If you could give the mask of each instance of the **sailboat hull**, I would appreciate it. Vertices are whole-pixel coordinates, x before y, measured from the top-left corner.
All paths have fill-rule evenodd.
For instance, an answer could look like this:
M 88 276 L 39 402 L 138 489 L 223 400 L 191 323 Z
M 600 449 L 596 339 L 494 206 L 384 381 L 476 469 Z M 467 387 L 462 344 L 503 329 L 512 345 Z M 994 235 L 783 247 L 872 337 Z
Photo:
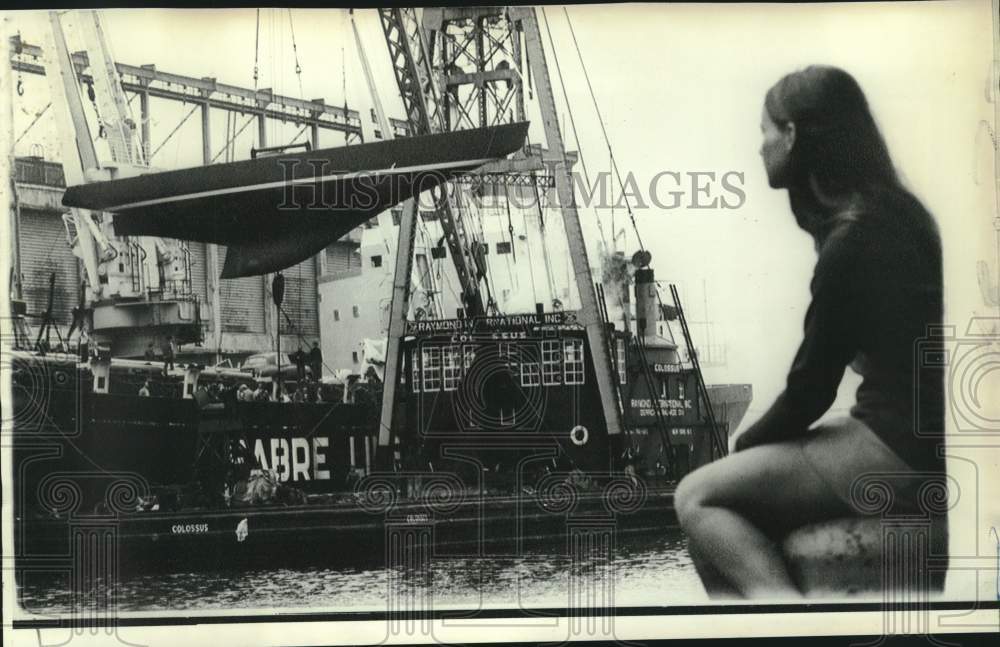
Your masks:
M 516 151 L 524 145 L 528 122 L 275 156 L 68 187 L 63 198 L 63 205 L 113 213 L 116 235 L 147 235 L 226 245 L 228 249 L 223 279 L 278 271 L 309 258 L 340 237 L 385 210 L 434 189 L 449 180 Z

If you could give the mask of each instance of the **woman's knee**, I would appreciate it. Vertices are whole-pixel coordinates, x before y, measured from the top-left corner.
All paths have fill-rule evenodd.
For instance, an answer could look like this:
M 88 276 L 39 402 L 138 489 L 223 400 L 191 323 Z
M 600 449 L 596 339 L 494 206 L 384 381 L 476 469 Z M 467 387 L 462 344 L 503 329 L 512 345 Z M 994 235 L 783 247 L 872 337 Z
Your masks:
M 674 508 L 679 521 L 683 525 L 693 517 L 709 498 L 713 481 L 706 473 L 707 465 L 686 475 L 679 483 L 674 495 Z

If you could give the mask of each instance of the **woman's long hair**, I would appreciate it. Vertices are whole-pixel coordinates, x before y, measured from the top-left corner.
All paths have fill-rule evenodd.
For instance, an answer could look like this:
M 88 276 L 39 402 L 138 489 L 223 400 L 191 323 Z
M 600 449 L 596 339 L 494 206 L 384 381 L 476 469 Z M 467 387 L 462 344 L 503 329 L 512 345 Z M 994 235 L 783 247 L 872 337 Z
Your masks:
M 791 153 L 788 185 L 792 209 L 800 226 L 817 237 L 831 220 L 874 207 L 883 213 L 888 206 L 893 213 L 922 207 L 900 183 L 885 143 L 872 115 L 863 91 L 850 74 L 838 68 L 827 66 L 811 66 L 784 76 L 767 93 L 764 106 L 772 120 L 780 126 L 795 123 L 795 138 Z

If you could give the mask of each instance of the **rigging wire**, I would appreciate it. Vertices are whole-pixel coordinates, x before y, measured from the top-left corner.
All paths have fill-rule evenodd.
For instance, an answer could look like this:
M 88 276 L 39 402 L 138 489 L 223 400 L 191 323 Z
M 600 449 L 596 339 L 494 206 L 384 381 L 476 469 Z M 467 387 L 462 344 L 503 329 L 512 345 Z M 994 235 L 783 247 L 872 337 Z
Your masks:
M 494 291 L 492 285 L 492 269 L 488 253 L 483 253 L 481 256 L 485 265 L 485 283 L 487 294 L 487 301 L 485 305 L 487 312 L 492 308 L 494 314 L 500 314 L 496 301 L 493 295 Z M 460 218 L 466 210 L 465 202 L 462 198 L 462 192 L 459 185 L 456 185 L 455 196 Z M 485 236 L 484 229 L 481 218 L 481 214 L 477 212 L 475 220 L 479 226 L 480 237 L 485 241 Z M 481 242 L 476 245 L 486 245 Z
M 200 106 L 198 104 L 194 104 L 192 108 L 180 121 L 175 127 L 157 147 L 149 155 L 150 160 L 162 149 L 181 128 L 192 115 Z
M 349 122 L 347 93 L 346 84 L 346 62 L 345 43 L 347 39 L 347 26 L 348 14 L 346 10 L 342 10 L 341 17 L 341 31 L 340 29 L 341 50 L 342 94 L 344 102 L 344 115 L 345 125 Z M 344 135 L 345 141 L 347 145 L 349 138 L 349 131 L 345 129 Z
M 292 43 L 292 48 L 295 65 L 294 71 L 297 76 L 298 82 L 300 99 L 304 98 L 304 95 L 302 83 L 302 68 L 300 64 L 297 52 L 297 46 L 294 29 L 292 14 L 292 10 L 289 6 L 288 11 L 288 17 Z
M 546 231 L 544 223 L 544 213 L 542 203 L 542 194 L 539 190 L 537 182 L 537 176 L 535 176 L 534 187 L 536 199 L 535 202 L 538 210 L 539 222 L 539 232 L 542 239 L 543 250 L 547 247 L 546 240 Z M 557 298 L 555 285 L 552 272 L 549 255 L 543 254 L 543 261 L 546 272 L 547 283 L 549 291 L 549 297 L 552 302 Z
M 618 232 L 616 224 L 616 216 L 614 196 L 614 192 L 615 188 L 613 182 L 610 187 L 610 193 L 609 197 L 612 240 L 612 246 L 611 251 L 614 252 L 618 250 Z M 614 175 L 614 161 L 609 159 L 609 176 Z
M 298 140 L 305 132 L 309 126 L 309 124 L 305 124 L 291 140 L 290 145 L 295 144 Z
M 258 90 L 259 70 L 259 47 L 260 25 L 260 11 L 259 7 L 256 11 L 256 22 L 255 49 L 253 73 L 254 91 Z
M 514 290 L 515 284 L 514 275 L 511 268 L 511 253 L 503 254 L 508 277 L 509 293 Z M 495 247 L 498 256 L 500 256 L 500 243 L 498 242 Z M 511 251 L 513 251 L 513 244 L 511 241 Z M 499 220 L 500 215 L 499 212 L 497 215 Z M 494 211 L 498 211 L 495 208 Z
M 607 146 L 613 170 L 620 187 L 622 197 L 638 244 L 641 249 L 645 249 L 635 216 L 630 204 L 620 172 L 620 169 L 614 156 L 610 140 L 602 118 L 601 113 L 586 65 L 583 60 L 582 54 L 567 10 L 564 6 L 564 11 L 576 51 L 601 128 L 604 139 Z M 654 290 L 659 308 L 662 312 L 664 304 L 658 289 Z M 668 322 L 667 330 L 671 330 Z M 707 400 L 707 391 L 704 396 Z
M 608 151 L 616 177 L 620 186 L 621 194 L 640 248 L 645 249 L 627 194 L 620 174 L 620 170 L 615 159 L 610 141 L 587 69 L 568 12 L 564 6 L 564 11 L 572 38 L 595 110 Z
M 51 106 L 52 102 L 50 100 L 42 110 L 36 113 L 33 120 L 21 134 L 15 140 L 14 144 L 17 145 L 40 120 L 41 118 Z
M 591 186 L 584 155 L 578 135 L 572 106 L 567 92 L 558 57 L 544 5 L 541 9 L 544 22 L 555 64 L 557 73 L 567 109 L 571 126 L 576 144 L 578 156 L 583 172 L 586 185 Z M 607 249 L 607 243 L 601 218 L 596 206 L 594 212 L 603 246 Z M 564 152 L 564 162 L 568 163 L 565 158 L 565 149 Z
M 237 130 L 235 130 L 235 119 L 233 122 L 233 127 L 235 131 L 220 151 L 214 155 L 211 161 L 214 163 L 223 153 L 227 153 L 227 161 L 232 161 L 234 158 L 233 146 L 237 137 L 254 121 L 254 115 L 251 114 L 246 122 Z
M 512 222 L 511 212 L 510 207 L 509 192 L 507 184 L 504 184 L 505 203 L 509 237 L 511 246 L 511 250 L 514 262 L 516 263 L 516 254 L 514 240 L 514 228 Z
M 531 249 L 531 239 L 527 235 L 528 231 L 527 214 L 526 210 L 522 210 L 522 214 L 524 229 L 526 236 L 526 246 L 528 259 L 528 271 L 532 293 L 532 303 L 539 303 L 538 300 L 536 287 L 534 278 L 532 254 Z
M 505 199 L 504 202 L 506 209 L 510 250 L 510 254 L 505 254 L 505 258 L 508 277 L 510 294 L 516 294 L 520 287 L 518 274 L 512 270 L 512 256 L 513 258 L 513 264 L 516 264 L 516 251 L 514 235 L 514 230 L 510 208 L 509 193 L 507 184 L 503 183 Z M 502 213 L 497 213 L 498 220 L 502 220 Z M 497 207 L 496 211 L 500 211 Z
M 546 30 L 556 69 L 563 95 L 568 109 L 570 105 L 569 99 L 561 69 L 557 52 L 554 43 L 544 5 L 541 8 Z M 571 108 L 569 114 L 571 126 L 580 154 L 580 161 L 583 171 L 585 180 L 589 187 L 590 183 L 586 163 L 581 151 L 574 117 Z

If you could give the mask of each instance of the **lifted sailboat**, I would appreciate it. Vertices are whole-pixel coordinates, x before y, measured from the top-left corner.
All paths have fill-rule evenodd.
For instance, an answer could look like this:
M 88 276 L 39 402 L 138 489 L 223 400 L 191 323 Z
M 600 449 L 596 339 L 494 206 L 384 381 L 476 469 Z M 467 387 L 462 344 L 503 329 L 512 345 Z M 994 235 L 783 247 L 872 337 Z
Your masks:
M 279 271 L 309 258 L 345 234 L 389 208 L 482 165 L 510 154 L 523 147 L 529 124 L 524 122 L 290 154 L 286 152 L 236 162 L 163 172 L 69 187 L 64 196 L 63 205 L 113 213 L 115 234 L 153 236 L 228 245 L 222 279 Z

